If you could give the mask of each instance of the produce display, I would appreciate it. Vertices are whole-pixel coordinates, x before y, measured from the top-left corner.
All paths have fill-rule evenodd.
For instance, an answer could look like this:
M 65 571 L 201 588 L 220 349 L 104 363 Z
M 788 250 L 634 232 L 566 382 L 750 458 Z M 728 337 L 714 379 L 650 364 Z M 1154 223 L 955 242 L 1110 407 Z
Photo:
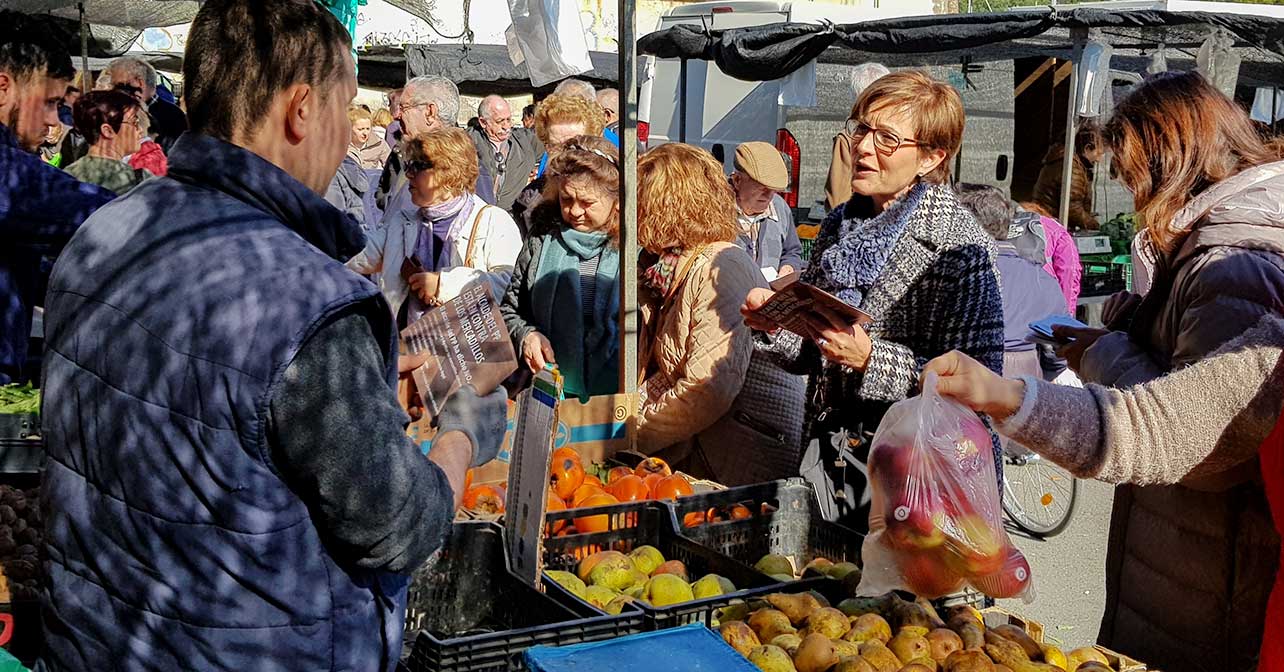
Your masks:
M 968 583 L 991 598 L 1032 597 L 1032 578 L 1029 564 L 1005 533 L 990 433 L 974 412 L 937 394 L 934 375 L 928 376 L 921 396 L 895 403 L 884 417 L 874 438 L 868 462 L 872 499 L 869 533 L 862 549 L 864 570 L 862 594 L 877 594 L 894 589 L 906 589 L 931 599 L 954 593 Z
M 29 601 L 39 599 L 39 582 L 42 570 L 39 554 L 43 542 L 42 523 L 37 489 L 24 490 L 8 485 L 0 485 L 0 570 L 7 581 L 10 599 L 1 601 Z
M 1090 646 L 1065 653 L 1056 646 L 1038 643 L 1020 627 L 1010 624 L 987 628 L 982 614 L 970 606 L 953 607 L 940 614 L 924 598 L 908 601 L 893 593 L 875 598 L 850 598 L 831 606 L 822 595 L 812 592 L 794 594 L 774 593 L 727 610 L 718 629 L 727 643 L 765 672 L 1106 672 L 1113 670 L 1104 654 Z
M 38 414 L 40 409 L 40 390 L 33 388 L 32 383 L 28 382 L 23 384 L 12 383 L 0 386 L 0 414 Z
M 671 500 L 693 494 L 693 488 L 685 476 L 673 472 L 664 460 L 657 458 L 647 458 L 632 469 L 622 466 L 585 465 L 578 453 L 569 448 L 561 448 L 553 452 L 550 462 L 547 511 L 555 511 L 602 506 L 648 500 Z M 603 532 L 609 530 L 609 516 L 604 514 L 574 518 L 569 525 L 562 521 L 551 524 L 548 534 L 565 535 L 584 533 Z
M 785 582 L 806 578 L 826 576 L 842 582 L 849 590 L 854 591 L 860 582 L 862 574 L 859 566 L 850 562 L 835 563 L 831 560 L 821 557 L 814 558 L 801 568 L 796 568 L 790 558 L 777 554 L 768 554 L 759 559 L 754 565 L 755 569 L 780 581 Z
M 619 614 L 627 603 L 637 600 L 658 608 L 736 592 L 737 588 L 731 580 L 716 574 L 708 574 L 691 582 L 685 563 L 678 560 L 667 560 L 658 548 L 643 544 L 627 554 L 612 550 L 601 551 L 584 558 L 579 564 L 575 573 L 564 571 L 546 571 L 545 575 L 571 593 L 610 614 Z

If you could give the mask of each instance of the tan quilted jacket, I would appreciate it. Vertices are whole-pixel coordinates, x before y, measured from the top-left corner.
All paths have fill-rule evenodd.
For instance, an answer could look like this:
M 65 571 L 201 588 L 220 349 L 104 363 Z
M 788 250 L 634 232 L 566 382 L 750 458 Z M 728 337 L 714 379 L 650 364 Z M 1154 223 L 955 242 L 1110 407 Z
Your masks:
M 677 265 L 676 291 L 662 304 L 655 299 L 642 307 L 643 332 L 639 348 L 641 376 L 638 423 L 640 451 L 651 454 L 685 442 L 714 423 L 730 409 L 744 382 L 753 347 L 751 333 L 739 311 L 750 289 L 764 285 L 761 273 L 747 253 L 731 243 L 713 243 L 701 250 L 684 275 L 690 257 L 684 256 Z M 665 459 L 678 462 L 686 455 L 668 454 Z

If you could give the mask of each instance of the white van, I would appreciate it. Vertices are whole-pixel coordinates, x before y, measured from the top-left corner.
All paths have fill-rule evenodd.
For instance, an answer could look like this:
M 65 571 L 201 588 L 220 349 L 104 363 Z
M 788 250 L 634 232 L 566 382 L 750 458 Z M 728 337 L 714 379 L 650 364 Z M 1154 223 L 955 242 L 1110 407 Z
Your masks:
M 854 102 L 849 81 L 852 64 L 837 63 L 840 48 L 830 48 L 831 55 L 821 55 L 816 66 L 816 107 L 795 107 L 780 104 L 781 81 L 747 82 L 727 76 L 712 62 L 693 60 L 687 62 L 686 142 L 707 148 L 730 171 L 736 145 L 756 139 L 773 143 L 790 158 L 793 189 L 783 196 L 789 204 L 814 220 L 823 216 L 824 186 L 829 166 L 834 136 L 840 132 Z M 956 165 L 958 179 L 1007 187 L 1010 180 L 1011 141 L 1013 129 L 1012 65 L 1009 61 L 970 66 L 966 72 L 958 65 L 926 68 L 937 78 L 954 84 L 962 93 L 968 120 L 964 148 Z M 661 17 L 657 31 L 683 24 L 721 29 L 785 22 L 822 23 L 823 19 L 838 24 L 933 13 L 933 0 L 865 0 L 861 5 L 845 6 L 807 2 L 736 1 L 726 2 L 702 2 L 673 8 Z M 639 105 L 639 137 L 648 148 L 680 139 L 680 60 L 648 57 L 644 60 Z

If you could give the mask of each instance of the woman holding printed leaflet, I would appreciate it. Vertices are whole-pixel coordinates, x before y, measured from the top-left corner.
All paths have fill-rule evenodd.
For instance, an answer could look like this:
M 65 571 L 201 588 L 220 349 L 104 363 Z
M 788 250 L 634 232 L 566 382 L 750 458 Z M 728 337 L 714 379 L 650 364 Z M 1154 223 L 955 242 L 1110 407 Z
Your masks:
M 454 128 L 440 128 L 405 142 L 404 157 L 413 206 L 385 218 L 380 226 L 369 232 L 365 249 L 346 263 L 349 268 L 361 274 L 380 273 L 380 288 L 402 327 L 415 321 L 428 310 L 459 295 L 464 286 L 479 280 L 488 283 L 493 298 L 498 301 L 507 287 L 522 242 L 513 218 L 501 209 L 488 205 L 474 193 L 479 172 L 477 154 L 465 130 Z
M 958 202 L 949 184 L 950 165 L 961 144 L 965 114 L 957 91 L 919 71 L 902 71 L 879 78 L 861 94 L 851 119 L 853 197 L 826 217 L 803 279 L 873 317 L 867 330 L 828 313 L 814 313 L 808 339 L 782 332 L 776 350 L 786 368 L 810 375 L 802 474 L 816 486 L 824 515 L 861 531 L 868 527 L 869 492 L 865 478 L 868 441 L 890 404 L 914 393 L 920 367 L 931 358 L 959 348 L 998 372 L 1002 366 L 1004 346 L 1003 312 L 992 240 Z M 742 309 L 751 327 L 769 332 L 780 325 L 756 313 L 774 294 L 769 288 L 751 291 Z M 993 442 L 996 467 L 1000 467 L 997 436 Z
M 571 138 L 549 163 L 543 198 L 531 213 L 532 231 L 517 259 L 513 276 L 500 308 L 517 353 L 531 372 L 538 372 L 547 363 L 556 363 L 563 376 L 566 395 L 586 400 L 589 396 L 616 393 L 619 387 L 619 219 L 618 200 L 619 184 L 618 151 L 613 144 L 600 137 L 582 135 Z

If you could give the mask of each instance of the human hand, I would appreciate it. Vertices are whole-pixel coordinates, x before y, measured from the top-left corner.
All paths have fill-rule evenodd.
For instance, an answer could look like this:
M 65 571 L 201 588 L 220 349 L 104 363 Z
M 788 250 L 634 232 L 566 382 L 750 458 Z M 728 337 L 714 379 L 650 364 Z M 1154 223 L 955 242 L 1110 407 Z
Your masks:
M 406 353 L 398 355 L 398 370 L 399 374 L 406 374 L 418 368 L 426 362 L 432 355 L 426 352 L 416 353 Z
M 835 313 L 818 304 L 813 304 L 811 312 L 806 317 L 813 333 L 813 339 L 819 348 L 821 353 L 827 360 L 861 371 L 867 366 L 872 352 L 872 341 L 863 328 L 855 324 L 850 324 Z
M 551 363 L 556 364 L 555 355 L 550 341 L 543 335 L 536 331 L 532 331 L 522 340 L 522 351 L 523 357 L 528 367 L 534 373 L 540 372 L 546 364 Z
M 1110 332 L 1108 330 L 1092 328 L 1083 328 L 1060 325 L 1053 328 L 1053 334 L 1056 340 L 1064 343 L 1055 350 L 1058 356 L 1067 360 L 1069 368 L 1078 373 L 1080 369 L 1084 352 L 1090 347 L 1102 336 Z
M 425 304 L 432 305 L 437 305 L 438 301 L 437 297 L 440 285 L 440 274 L 433 272 L 423 272 L 412 275 L 408 278 L 409 287 Z
M 796 269 L 790 265 L 786 264 L 781 266 L 778 271 L 778 277 L 786 277 L 795 273 Z
M 1024 385 L 1023 381 L 1005 379 L 962 352 L 955 350 L 929 361 L 924 368 L 920 381 L 920 385 L 929 372 L 938 375 L 937 390 L 942 396 L 954 399 L 974 411 L 984 413 L 997 420 L 1007 418 L 1019 410 L 1024 397 Z
M 463 385 L 447 399 L 438 418 L 438 435 L 443 438 L 451 432 L 460 432 L 468 438 L 472 446 L 472 467 L 480 466 L 494 459 L 500 450 L 507 427 L 507 393 L 501 385 L 486 395 L 479 395 L 471 385 Z
M 1102 324 L 1110 325 L 1117 320 L 1126 319 L 1135 311 L 1142 299 L 1142 295 L 1126 291 L 1120 291 L 1109 297 L 1103 305 L 1102 314 Z
M 753 329 L 768 332 L 778 329 L 780 325 L 756 312 L 774 296 L 775 292 L 766 288 L 755 288 L 750 290 L 741 309 L 741 313 L 744 317 L 746 325 Z

